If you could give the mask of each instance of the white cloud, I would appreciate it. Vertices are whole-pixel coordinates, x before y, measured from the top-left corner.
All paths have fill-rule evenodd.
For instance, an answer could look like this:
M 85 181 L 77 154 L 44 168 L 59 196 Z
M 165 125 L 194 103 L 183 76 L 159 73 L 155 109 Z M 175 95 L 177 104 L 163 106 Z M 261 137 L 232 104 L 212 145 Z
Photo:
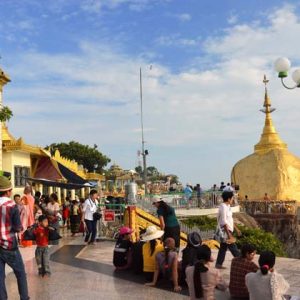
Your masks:
M 172 34 L 174 35 L 169 35 L 165 36 L 165 35 L 159 37 L 154 41 L 158 44 L 162 46 L 198 46 L 200 41 L 200 38 L 191 39 L 189 38 L 184 38 L 182 37 L 178 34 Z
M 190 14 L 186 13 L 181 13 L 183 14 L 174 14 L 173 16 L 177 19 L 182 22 L 186 22 L 191 20 L 192 18 Z
M 300 144 L 295 137 L 300 135 L 300 128 L 294 124 L 299 118 L 300 104 L 298 90 L 291 92 L 282 87 L 272 68 L 272 63 L 278 56 L 285 55 L 297 61 L 299 57 L 298 50 L 300 46 L 300 23 L 293 6 L 285 6 L 272 12 L 263 26 L 258 22 L 244 24 L 238 23 L 228 28 L 219 36 L 208 38 L 204 44 L 205 58 L 211 62 L 205 70 L 196 58 L 192 68 L 188 67 L 176 74 L 162 64 L 153 64 L 153 70 L 143 69 L 144 120 L 147 131 L 146 139 L 150 147 L 162 149 L 187 149 L 191 152 L 199 149 L 198 157 L 192 157 L 190 153 L 174 156 L 170 155 L 168 164 L 173 166 L 172 172 L 181 172 L 180 161 L 184 158 L 185 172 L 189 173 L 188 167 L 194 168 L 194 160 L 207 160 L 203 166 L 210 177 L 202 180 L 216 180 L 224 178 L 225 173 L 223 165 L 229 168 L 239 159 L 252 152 L 253 145 L 258 142 L 263 125 L 264 116 L 258 112 L 263 103 L 264 91 L 262 80 L 265 72 L 270 79 L 269 92 L 277 111 L 273 114 L 274 122 L 283 140 L 289 144 L 291 150 L 299 149 Z M 93 144 L 97 138 L 100 147 L 111 151 L 115 147 L 130 147 L 134 154 L 139 146 L 140 135 L 135 129 L 139 127 L 139 66 L 149 65 L 149 61 L 142 58 L 132 57 L 119 52 L 112 46 L 102 43 L 80 42 L 79 47 L 81 52 L 77 54 L 50 55 L 37 52 L 22 53 L 6 71 L 11 75 L 13 81 L 5 89 L 4 103 L 12 106 L 15 115 L 9 127 L 30 142 L 42 144 L 48 144 L 54 141 L 74 139 Z M 177 35 L 169 37 L 161 37 L 160 43 L 171 45 L 185 38 Z M 215 158 L 209 157 L 209 152 L 215 152 Z M 193 175 L 197 177 L 197 170 L 193 170 Z
M 259 23 L 254 22 L 253 24 L 238 24 L 225 30 L 225 34 L 217 38 L 208 39 L 206 46 L 206 52 L 220 55 L 224 57 L 232 56 L 234 52 L 234 57 L 240 59 L 244 57 L 260 57 L 264 59 L 270 59 L 270 57 L 282 53 L 291 53 L 290 55 L 294 56 L 298 55 L 297 47 L 290 45 L 295 43 L 295 37 L 300 35 L 300 25 L 298 17 L 295 12 L 293 6 L 287 5 L 274 11 L 267 17 L 268 22 L 267 25 L 263 26 Z
M 238 16 L 235 14 L 231 14 L 228 18 L 227 20 L 228 24 L 232 25 L 237 23 L 238 21 Z
M 144 9 L 152 6 L 160 2 L 169 2 L 172 0 L 84 0 L 82 4 L 81 3 L 81 8 L 85 11 L 90 13 L 94 13 L 98 14 L 99 13 L 104 9 L 115 9 L 122 5 L 128 5 L 128 6 L 131 10 L 140 11 L 144 10 Z

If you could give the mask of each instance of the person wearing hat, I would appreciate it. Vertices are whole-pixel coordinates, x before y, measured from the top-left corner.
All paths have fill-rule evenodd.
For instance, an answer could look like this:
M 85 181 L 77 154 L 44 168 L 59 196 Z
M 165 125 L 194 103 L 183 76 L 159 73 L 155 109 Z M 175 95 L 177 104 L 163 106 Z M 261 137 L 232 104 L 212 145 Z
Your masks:
M 170 206 L 165 202 L 164 202 L 162 198 L 158 196 L 154 196 L 152 200 L 152 204 L 157 208 L 157 213 L 160 223 L 160 227 L 164 232 L 164 236 L 163 238 L 164 240 L 169 237 L 173 238 L 175 241 L 175 245 L 178 251 L 179 251 L 180 243 L 180 226 L 176 216 L 174 208 Z
M 113 258 L 113 263 L 116 268 L 116 270 L 125 270 L 130 268 L 132 263 L 132 250 L 131 233 L 132 235 L 133 231 L 131 228 L 124 226 L 120 228 L 119 232 L 119 236 L 114 249 Z
M 18 288 L 21 300 L 29 300 L 27 280 L 23 260 L 18 248 L 18 244 L 16 236 L 16 233 L 20 232 L 23 228 L 21 222 L 18 208 L 14 201 L 10 199 L 12 192 L 12 186 L 10 181 L 6 177 L 0 176 L 0 299 L 7 299 L 7 293 L 5 283 L 5 265 L 8 264 L 12 268 L 17 279 Z
M 144 241 L 145 243 L 142 248 L 143 262 L 143 271 L 145 275 L 146 281 L 152 281 L 155 270 L 156 263 L 155 260 L 156 254 L 164 250 L 163 244 L 160 239 L 163 235 L 165 231 L 159 230 L 155 227 L 157 226 L 151 226 L 147 227 L 146 231 L 141 237 L 141 241 Z
M 197 259 L 197 252 L 202 243 L 202 240 L 200 234 L 196 232 L 193 232 L 188 234 L 187 241 L 187 245 L 182 251 L 181 272 L 181 284 L 186 284 L 185 280 L 186 276 L 185 275 L 185 271 L 188 266 L 192 266 L 196 263 Z
M 217 288 L 221 290 L 226 291 L 227 285 L 221 276 L 219 270 L 213 268 L 210 264 L 212 260 L 211 255 L 211 249 L 206 245 L 202 245 L 197 248 L 197 262 L 192 266 L 188 266 L 186 269 L 186 281 L 188 285 L 190 300 L 203 299 L 215 299 L 215 289 Z

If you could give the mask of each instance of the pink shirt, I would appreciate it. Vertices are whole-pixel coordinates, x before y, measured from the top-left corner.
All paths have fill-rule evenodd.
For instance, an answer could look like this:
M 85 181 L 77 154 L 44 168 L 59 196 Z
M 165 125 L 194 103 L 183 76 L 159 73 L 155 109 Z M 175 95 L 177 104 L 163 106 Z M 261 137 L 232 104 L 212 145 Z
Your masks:
M 34 214 L 34 201 L 35 203 L 34 197 L 30 194 L 25 194 L 22 196 L 22 200 L 26 211 L 26 219 L 24 223 L 27 221 L 27 224 L 24 230 L 29 226 L 33 225 L 35 223 Z
M 214 300 L 215 298 L 215 288 L 218 287 L 218 289 L 222 290 L 226 290 L 227 286 L 220 274 L 219 270 L 211 268 L 208 264 L 204 265 L 210 270 L 206 271 L 208 272 L 200 273 L 203 291 L 203 300 Z M 192 300 L 197 300 L 196 295 L 195 297 L 194 282 L 193 276 L 194 272 L 194 266 L 190 266 L 186 268 L 186 281 L 188 285 L 190 298 Z

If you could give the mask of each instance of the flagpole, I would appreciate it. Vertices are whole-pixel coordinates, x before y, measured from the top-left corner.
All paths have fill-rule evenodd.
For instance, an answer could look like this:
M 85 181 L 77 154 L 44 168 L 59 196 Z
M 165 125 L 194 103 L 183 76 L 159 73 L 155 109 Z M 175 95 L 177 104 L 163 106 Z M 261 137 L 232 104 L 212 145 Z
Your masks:
M 146 156 L 148 153 L 147 149 L 146 151 L 145 148 L 144 132 L 143 115 L 143 99 L 142 80 L 142 70 L 140 66 L 140 108 L 141 124 L 142 142 L 142 148 L 143 166 L 143 179 L 145 196 L 147 193 L 147 171 Z

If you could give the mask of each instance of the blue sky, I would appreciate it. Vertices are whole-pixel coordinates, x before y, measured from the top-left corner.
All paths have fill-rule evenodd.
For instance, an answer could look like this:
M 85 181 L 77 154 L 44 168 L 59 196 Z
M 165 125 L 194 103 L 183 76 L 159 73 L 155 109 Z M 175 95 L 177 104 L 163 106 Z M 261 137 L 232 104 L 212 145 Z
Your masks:
M 143 71 L 145 135 L 149 152 L 149 165 L 156 165 L 163 173 L 177 173 L 183 182 L 202 183 L 206 188 L 221 181 L 229 181 L 232 166 L 240 159 L 253 152 L 253 147 L 259 140 L 264 120 L 259 110 L 263 104 L 264 88 L 262 82 L 264 73 L 270 78 L 269 92 L 274 105 L 277 109 L 273 116 L 276 127 L 284 141 L 288 143 L 291 152 L 299 155 L 300 143 L 295 137 L 300 134 L 298 123 L 300 107 L 298 91 L 287 91 L 282 88 L 273 69 L 273 61 L 280 56 L 288 56 L 295 65 L 299 65 L 300 1 L 262 1 L 136 0 L 59 0 L 51 1 L 29 0 L 0 0 L 0 66 L 10 75 L 12 82 L 4 88 L 4 103 L 13 109 L 15 115 L 8 125 L 15 137 L 22 136 L 26 142 L 43 146 L 55 142 L 74 140 L 91 145 L 98 144 L 100 150 L 125 169 L 133 169 L 138 163 L 137 151 L 140 147 L 139 100 L 139 66 Z

